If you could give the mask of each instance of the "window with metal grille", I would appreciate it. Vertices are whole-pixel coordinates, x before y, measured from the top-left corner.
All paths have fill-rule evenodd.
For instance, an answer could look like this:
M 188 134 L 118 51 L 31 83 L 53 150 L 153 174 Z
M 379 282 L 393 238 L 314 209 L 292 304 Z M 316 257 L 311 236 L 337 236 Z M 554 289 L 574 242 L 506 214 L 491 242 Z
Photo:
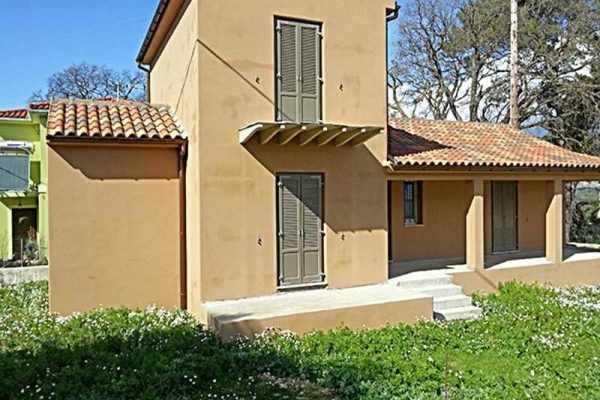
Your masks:
M 321 43 L 322 37 L 320 24 L 316 24 L 280 19 L 276 19 L 276 43 L 277 53 L 276 57 L 277 75 L 277 108 L 276 113 L 278 121 L 305 122 L 320 122 L 322 118 L 321 91 L 322 80 L 321 75 Z
M 423 200 L 422 191 L 422 181 L 412 181 L 410 182 L 404 182 L 404 221 L 405 225 L 418 225 L 423 224 L 422 213 L 422 204 Z

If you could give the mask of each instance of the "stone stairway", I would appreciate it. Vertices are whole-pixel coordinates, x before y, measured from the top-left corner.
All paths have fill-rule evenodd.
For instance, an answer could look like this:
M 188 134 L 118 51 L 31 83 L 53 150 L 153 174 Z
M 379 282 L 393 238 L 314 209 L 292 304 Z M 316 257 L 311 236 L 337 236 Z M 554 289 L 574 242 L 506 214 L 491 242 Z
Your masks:
M 451 275 L 443 271 L 423 271 L 410 273 L 390 280 L 390 283 L 404 289 L 432 296 L 434 316 L 436 320 L 448 321 L 453 320 L 467 320 L 478 319 L 481 315 L 482 311 L 480 308 L 473 305 L 471 297 L 464 294 L 461 286 L 453 284 Z

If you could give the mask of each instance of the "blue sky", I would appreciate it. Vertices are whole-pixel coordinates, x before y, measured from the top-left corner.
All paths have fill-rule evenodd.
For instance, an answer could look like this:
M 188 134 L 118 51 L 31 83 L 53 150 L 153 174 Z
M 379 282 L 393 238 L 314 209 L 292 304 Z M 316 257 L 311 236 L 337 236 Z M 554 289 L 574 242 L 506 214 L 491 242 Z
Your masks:
M 38 89 L 44 89 L 48 76 L 75 63 L 85 62 L 103 65 L 119 70 L 136 68 L 135 58 L 153 14 L 158 0 L 55 0 L 51 1 L 37 0 L 2 0 L 2 9 L 0 16 L 0 109 L 23 107 L 33 92 Z
M 107 66 L 114 69 L 136 69 L 135 58 L 159 0 L 55 0 L 51 1 L 37 0 L 1 0 L 2 6 L 0 18 L 0 109 L 25 107 L 34 90 L 45 89 L 47 79 L 50 75 L 71 65 L 83 62 Z M 397 31 L 397 22 L 390 27 L 392 31 Z M 390 40 L 390 48 L 393 42 L 393 36 Z M 398 3 L 403 4 L 407 0 L 402 0 Z

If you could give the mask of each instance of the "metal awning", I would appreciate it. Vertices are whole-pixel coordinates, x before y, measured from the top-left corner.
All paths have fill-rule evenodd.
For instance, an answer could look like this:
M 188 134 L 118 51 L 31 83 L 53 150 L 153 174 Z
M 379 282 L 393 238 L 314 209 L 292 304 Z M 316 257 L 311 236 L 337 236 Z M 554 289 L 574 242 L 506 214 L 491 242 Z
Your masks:
M 258 122 L 239 129 L 239 143 L 244 144 L 249 143 L 252 138 L 257 137 L 257 142 L 261 144 L 266 144 L 272 142 L 282 145 L 293 143 L 302 146 L 310 144 L 320 146 L 330 145 L 338 147 L 347 146 L 358 146 L 373 137 L 384 132 L 384 127 L 368 126 L 354 126 L 338 124 L 322 123 L 267 122 Z

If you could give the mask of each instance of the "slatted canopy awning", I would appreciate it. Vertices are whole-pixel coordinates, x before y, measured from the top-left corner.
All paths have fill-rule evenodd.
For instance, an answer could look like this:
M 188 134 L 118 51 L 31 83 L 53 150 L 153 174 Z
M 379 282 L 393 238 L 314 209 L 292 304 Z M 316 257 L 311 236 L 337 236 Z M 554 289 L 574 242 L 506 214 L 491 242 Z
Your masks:
M 347 146 L 355 147 L 361 144 L 373 137 L 384 132 L 384 128 L 375 126 L 353 126 L 340 124 L 320 123 L 271 122 L 257 122 L 242 128 L 238 131 L 239 135 L 239 143 L 243 145 L 250 142 L 255 136 L 258 144 L 278 143 L 280 145 L 285 145 L 294 143 L 301 146 L 310 145 L 324 146 L 326 145 L 338 147 Z

